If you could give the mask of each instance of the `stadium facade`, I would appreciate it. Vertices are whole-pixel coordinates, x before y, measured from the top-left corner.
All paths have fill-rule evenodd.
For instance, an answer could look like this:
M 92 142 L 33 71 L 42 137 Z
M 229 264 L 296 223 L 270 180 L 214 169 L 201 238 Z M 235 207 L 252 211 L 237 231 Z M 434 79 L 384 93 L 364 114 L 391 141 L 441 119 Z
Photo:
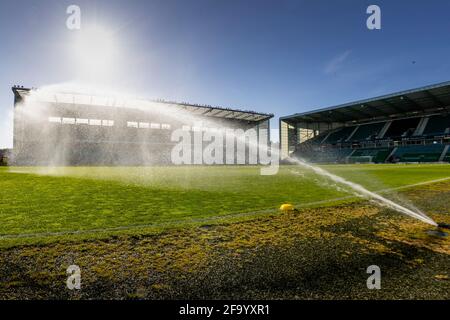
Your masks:
M 171 139 L 172 131 L 179 129 L 191 132 L 222 129 L 255 129 L 257 133 L 258 147 L 268 148 L 270 141 L 269 119 L 274 116 L 270 114 L 194 104 L 111 97 L 70 92 L 47 92 L 14 85 L 12 89 L 14 96 L 14 142 L 12 162 L 17 165 L 131 165 L 154 164 L 171 164 L 171 151 L 176 143 Z
M 331 107 L 292 115 L 280 118 L 280 141 L 281 157 L 297 156 L 312 162 L 323 163 L 368 163 L 419 162 L 450 162 L 450 82 L 438 84 Z

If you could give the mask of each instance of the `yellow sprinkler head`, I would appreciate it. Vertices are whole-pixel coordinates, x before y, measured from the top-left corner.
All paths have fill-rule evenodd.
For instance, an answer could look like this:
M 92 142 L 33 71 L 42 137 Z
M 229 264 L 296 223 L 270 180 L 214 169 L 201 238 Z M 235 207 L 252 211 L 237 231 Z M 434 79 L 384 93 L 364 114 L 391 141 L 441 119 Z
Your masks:
M 294 206 L 291 204 L 283 204 L 280 206 L 280 210 L 284 212 L 289 212 L 294 211 Z

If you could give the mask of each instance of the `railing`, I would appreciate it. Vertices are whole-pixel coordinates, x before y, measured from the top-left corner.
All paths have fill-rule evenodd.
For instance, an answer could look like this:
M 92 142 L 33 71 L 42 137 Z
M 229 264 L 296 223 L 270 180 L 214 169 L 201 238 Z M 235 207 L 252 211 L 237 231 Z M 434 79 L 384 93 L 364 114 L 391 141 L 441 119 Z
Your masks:
M 309 152 L 313 151 L 318 152 L 323 152 L 330 149 L 352 149 L 356 150 L 360 149 L 377 148 L 390 148 L 423 145 L 445 144 L 444 145 L 450 144 L 450 134 L 444 134 L 441 136 L 436 136 L 432 138 L 421 136 L 423 137 L 406 137 L 395 139 L 377 139 L 368 141 L 348 142 L 339 142 L 335 144 L 310 144 L 306 143 L 300 144 L 296 146 L 296 150 L 300 152 Z
M 413 137 L 393 139 L 379 139 L 367 141 L 349 142 L 339 142 L 335 144 L 329 144 L 317 145 L 317 147 L 328 148 L 346 149 L 351 148 L 351 149 L 370 148 L 378 148 L 387 147 L 385 148 L 418 145 L 445 144 L 450 144 L 450 135 L 446 134 L 438 137 L 429 138 L 425 137 Z

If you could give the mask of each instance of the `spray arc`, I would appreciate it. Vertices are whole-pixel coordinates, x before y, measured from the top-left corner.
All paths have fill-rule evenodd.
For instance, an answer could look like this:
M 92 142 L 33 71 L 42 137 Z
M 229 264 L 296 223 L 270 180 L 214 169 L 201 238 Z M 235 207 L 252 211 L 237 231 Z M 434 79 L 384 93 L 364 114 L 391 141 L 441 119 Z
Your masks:
M 374 200 L 377 204 L 382 206 L 387 207 L 398 212 L 402 213 L 426 223 L 434 226 L 438 226 L 438 224 L 422 212 L 412 210 L 400 205 L 397 203 L 369 190 L 358 184 L 349 181 L 341 177 L 331 173 L 324 169 L 314 165 L 310 164 L 303 159 L 295 158 L 290 158 L 291 161 L 298 165 L 310 170 L 319 175 L 327 178 L 339 184 L 344 185 L 350 188 L 357 195 L 369 199 Z

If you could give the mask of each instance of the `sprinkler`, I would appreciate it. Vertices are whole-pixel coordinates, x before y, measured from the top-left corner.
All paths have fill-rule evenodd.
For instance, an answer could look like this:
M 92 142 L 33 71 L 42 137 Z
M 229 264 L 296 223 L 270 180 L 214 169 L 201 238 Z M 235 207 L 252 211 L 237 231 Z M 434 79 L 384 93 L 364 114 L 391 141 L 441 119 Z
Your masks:
M 280 208 L 281 211 L 286 212 L 294 212 L 295 210 L 294 206 L 291 204 L 282 204 Z
M 448 233 L 443 231 L 445 230 L 444 229 L 450 230 L 450 224 L 444 223 L 438 223 L 437 226 L 438 227 L 437 230 L 429 230 L 428 229 L 427 234 L 434 236 L 443 238 L 448 236 Z
M 444 223 L 438 223 L 438 228 L 441 229 L 446 229 L 450 230 L 450 224 Z

